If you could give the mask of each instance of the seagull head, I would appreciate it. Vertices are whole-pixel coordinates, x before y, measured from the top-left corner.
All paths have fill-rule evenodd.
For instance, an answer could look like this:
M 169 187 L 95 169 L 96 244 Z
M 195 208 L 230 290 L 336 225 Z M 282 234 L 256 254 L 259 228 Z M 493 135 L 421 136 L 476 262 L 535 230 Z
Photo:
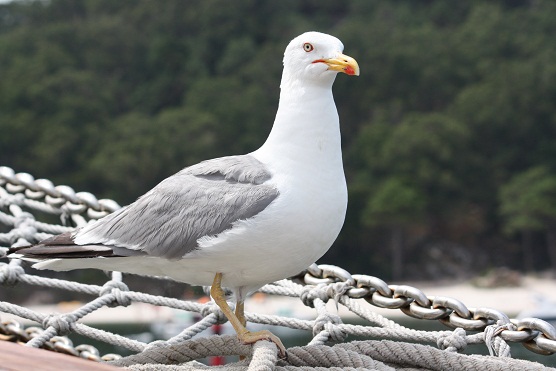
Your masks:
M 355 59 L 342 53 L 344 46 L 340 40 L 330 35 L 317 32 L 307 32 L 291 40 L 284 53 L 284 76 L 289 80 L 295 79 L 305 81 L 329 82 L 331 84 L 338 72 L 344 73 L 348 75 L 359 75 L 359 66 Z

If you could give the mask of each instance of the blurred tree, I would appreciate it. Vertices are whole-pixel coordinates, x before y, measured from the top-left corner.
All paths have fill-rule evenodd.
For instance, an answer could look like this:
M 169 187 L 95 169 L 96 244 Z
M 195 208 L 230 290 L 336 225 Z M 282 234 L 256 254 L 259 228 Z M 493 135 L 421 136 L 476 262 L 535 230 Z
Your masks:
M 533 271 L 535 267 L 535 250 L 532 244 L 532 233 L 536 231 L 545 232 L 551 269 L 556 275 L 556 174 L 552 173 L 545 166 L 538 166 L 516 175 L 500 189 L 500 212 L 504 219 L 504 229 L 506 233 L 512 234 L 518 232 L 522 235 L 522 244 L 524 268 L 529 271 Z
M 337 35 L 346 46 L 346 52 L 359 60 L 362 74 L 357 80 L 339 77 L 333 87 L 342 125 L 342 137 L 350 202 L 343 233 L 325 258 L 354 271 L 373 271 L 389 275 L 391 249 L 409 254 L 411 260 L 428 259 L 424 250 L 442 240 L 444 246 L 459 246 L 474 256 L 490 254 L 486 264 L 497 264 L 503 254 L 505 264 L 517 266 L 522 257 L 510 249 L 516 238 L 501 231 L 508 217 L 499 213 L 501 188 L 520 174 L 538 167 L 556 170 L 556 43 L 552 40 L 556 30 L 556 2 L 548 0 L 447 2 L 440 0 L 387 2 L 356 0 L 341 4 L 332 0 L 237 1 L 209 0 L 203 2 L 130 0 L 55 0 L 47 1 L 16 1 L 0 5 L 0 164 L 106 197 L 127 203 L 167 176 L 196 161 L 221 155 L 244 153 L 256 149 L 269 133 L 277 105 L 284 44 L 299 33 L 313 29 Z M 404 276 L 422 272 L 409 272 L 395 264 Z
M 402 179 L 393 177 L 386 180 L 378 186 L 363 211 L 363 220 L 365 225 L 370 226 L 388 227 L 390 235 L 391 265 L 392 269 L 392 279 L 399 280 L 403 277 L 404 235 L 404 229 L 409 225 L 422 222 L 424 211 L 425 201 L 423 195 L 416 189 L 410 185 L 404 183 Z
M 132 113 L 121 117 L 106 129 L 105 140 L 97 147 L 95 155 L 89 160 L 85 173 L 87 174 L 87 183 L 93 185 L 106 183 L 115 185 L 108 194 L 111 198 L 116 199 L 125 204 L 133 201 L 148 189 L 154 187 L 159 181 L 189 165 L 211 157 L 217 142 L 216 130 L 217 122 L 214 116 L 207 112 L 200 112 L 185 108 L 168 109 L 153 117 L 140 113 Z

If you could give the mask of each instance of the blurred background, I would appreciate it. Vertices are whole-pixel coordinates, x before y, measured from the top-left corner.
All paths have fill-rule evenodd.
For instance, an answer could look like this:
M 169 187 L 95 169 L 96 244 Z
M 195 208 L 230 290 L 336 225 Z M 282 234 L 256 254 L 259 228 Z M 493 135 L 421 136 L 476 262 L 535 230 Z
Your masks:
M 556 8 L 552 0 L 470 1 L 447 2 L 443 0 L 351 1 L 244 1 L 206 0 L 202 1 L 54 0 L 46 1 L 13 1 L 0 4 L 0 164 L 31 175 L 127 204 L 179 169 L 211 157 L 251 152 L 260 146 L 270 131 L 277 106 L 283 51 L 290 39 L 311 29 L 335 35 L 343 41 L 346 53 L 360 62 L 360 78 L 337 77 L 334 90 L 342 127 L 344 159 L 349 192 L 348 218 L 337 242 L 320 261 L 340 266 L 351 272 L 370 274 L 386 280 L 467 279 L 503 267 L 516 272 L 556 272 Z

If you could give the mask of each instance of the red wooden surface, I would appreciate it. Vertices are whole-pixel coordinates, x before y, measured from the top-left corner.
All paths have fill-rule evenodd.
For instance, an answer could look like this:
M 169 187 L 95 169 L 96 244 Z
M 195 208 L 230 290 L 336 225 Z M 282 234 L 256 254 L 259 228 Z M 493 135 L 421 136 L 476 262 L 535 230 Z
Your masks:
M 105 364 L 87 360 L 64 354 L 46 350 L 27 347 L 22 345 L 6 341 L 0 341 L 0 371 L 32 371 L 30 370 L 45 371 L 76 370 L 83 371 L 114 371 L 119 369 L 119 368 Z

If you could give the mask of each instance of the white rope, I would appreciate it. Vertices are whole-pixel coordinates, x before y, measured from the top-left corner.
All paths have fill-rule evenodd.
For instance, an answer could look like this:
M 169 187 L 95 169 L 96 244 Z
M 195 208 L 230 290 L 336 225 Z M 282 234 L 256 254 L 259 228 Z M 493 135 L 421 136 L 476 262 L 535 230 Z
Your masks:
M 484 331 L 484 341 L 487 346 L 490 355 L 493 356 L 495 355 L 501 357 L 511 357 L 511 350 L 509 345 L 499 336 L 503 330 L 508 330 L 513 331 L 517 330 L 516 326 L 510 323 L 503 324 L 499 321 L 497 324 L 486 327 Z
M 30 285 L 82 293 L 92 296 L 90 300 L 71 312 L 63 314 L 42 313 L 7 302 L 0 302 L 0 315 L 7 313 L 36 322 L 43 327 L 43 331 L 26 340 L 29 347 L 52 346 L 52 337 L 74 333 L 132 351 L 136 354 L 112 362 L 112 364 L 132 370 L 216 370 L 218 366 L 210 367 L 197 361 L 212 356 L 242 356 L 246 359 L 229 363 L 225 368 L 231 370 L 392 370 L 396 369 L 513 370 L 537 370 L 548 369 L 536 363 L 511 359 L 510 348 L 504 338 L 504 333 L 521 334 L 515 324 L 502 319 L 486 327 L 484 331 L 470 334 L 461 327 L 451 331 L 420 331 L 407 328 L 376 313 L 371 305 L 363 300 L 350 297 L 354 290 L 366 295 L 378 290 L 377 297 L 395 302 L 401 300 L 387 295 L 391 288 L 379 280 L 377 288 L 368 286 L 373 280 L 366 280 L 364 286 L 356 286 L 349 273 L 339 268 L 323 266 L 323 278 L 314 285 L 304 285 L 290 279 L 277 281 L 260 289 L 263 293 L 297 298 L 315 312 L 312 320 L 245 312 L 248 323 L 278 326 L 306 331 L 313 336 L 306 346 L 289 348 L 287 359 L 278 359 L 276 345 L 262 340 L 252 345 L 240 344 L 235 336 L 219 336 L 199 337 L 201 332 L 226 321 L 225 316 L 213 302 L 201 303 L 130 291 L 119 272 L 113 272 L 111 279 L 101 286 L 38 276 L 25 271 L 19 259 L 7 259 L 8 247 L 24 246 L 72 228 L 37 221 L 30 210 L 62 216 L 79 225 L 88 222 L 79 213 L 101 216 L 117 208 L 117 204 L 107 200 L 98 200 L 88 193 L 77 193 L 65 186 L 55 187 L 46 180 L 35 180 L 28 174 L 21 175 L 0 166 L 0 224 L 8 227 L 8 232 L 0 234 L 0 278 L 0 285 L 23 287 Z M 103 307 L 127 306 L 133 303 L 143 303 L 196 313 L 202 318 L 169 339 L 148 344 L 86 325 L 81 322 L 83 317 Z M 366 325 L 345 324 L 339 316 L 326 308 L 330 299 L 366 321 Z M 459 353 L 469 344 L 485 344 L 491 356 L 464 355 Z M 536 327 L 527 333 L 542 332 L 546 346 L 552 346 L 552 329 L 534 322 Z M 20 334 L 19 330 L 0 323 L 0 330 Z M 382 340 L 349 341 L 350 336 Z M 458 308 L 459 302 L 451 301 L 453 308 Z M 338 276 L 327 279 L 333 273 Z

